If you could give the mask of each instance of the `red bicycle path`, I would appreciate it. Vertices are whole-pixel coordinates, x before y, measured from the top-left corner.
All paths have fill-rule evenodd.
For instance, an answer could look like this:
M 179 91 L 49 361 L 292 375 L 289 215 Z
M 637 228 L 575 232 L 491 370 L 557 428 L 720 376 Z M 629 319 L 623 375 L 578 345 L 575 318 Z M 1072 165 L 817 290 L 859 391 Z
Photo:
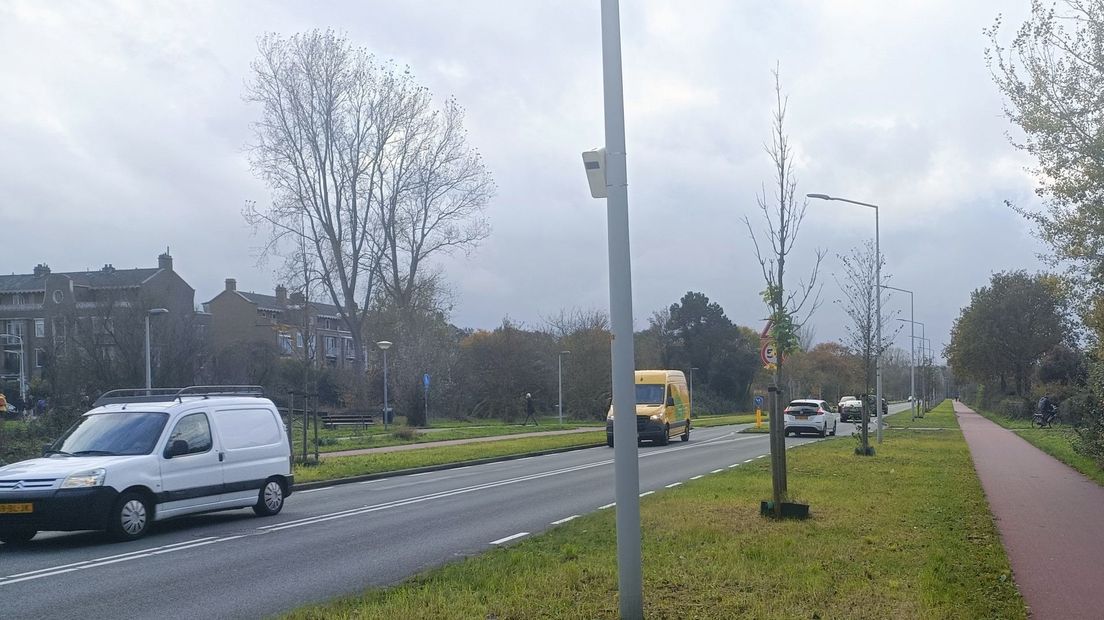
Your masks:
M 1017 434 L 992 422 L 956 400 L 954 408 L 1013 570 L 1013 577 L 1034 619 L 1104 619 L 1104 488 L 1029 443 Z

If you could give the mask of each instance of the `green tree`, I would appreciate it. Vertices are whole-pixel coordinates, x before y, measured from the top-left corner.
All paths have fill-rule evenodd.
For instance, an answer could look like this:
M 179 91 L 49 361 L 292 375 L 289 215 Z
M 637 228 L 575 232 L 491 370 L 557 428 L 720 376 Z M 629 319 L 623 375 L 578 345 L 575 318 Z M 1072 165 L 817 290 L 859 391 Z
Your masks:
M 1069 340 L 1071 333 L 1061 281 L 1054 276 L 1045 274 L 1030 275 L 1023 271 L 993 274 L 990 284 L 974 291 L 969 305 L 962 310 L 952 329 L 951 342 L 947 347 L 946 354 L 956 376 L 998 386 L 1002 395 L 1028 396 L 1036 367 L 1043 355 L 1057 345 Z
M 1036 159 L 1037 193 L 1047 202 L 1043 210 L 1015 209 L 1036 224 L 1040 237 L 1050 245 L 1055 259 L 1073 262 L 1080 274 L 1089 277 L 1097 286 L 1104 285 L 1104 3 L 1099 0 L 1065 0 L 1058 5 L 1032 0 L 1030 17 L 1019 28 L 1009 44 L 1001 43 L 1001 18 L 986 32 L 992 46 L 986 50 L 986 58 L 996 83 L 1005 98 L 1004 114 L 1023 131 L 1023 139 L 1012 139 L 1013 144 Z

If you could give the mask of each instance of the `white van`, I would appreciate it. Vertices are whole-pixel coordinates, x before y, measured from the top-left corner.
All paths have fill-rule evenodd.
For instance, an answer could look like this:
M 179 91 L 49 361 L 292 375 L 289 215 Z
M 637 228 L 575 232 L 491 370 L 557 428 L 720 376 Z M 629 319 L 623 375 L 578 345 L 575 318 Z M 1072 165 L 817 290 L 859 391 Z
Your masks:
M 99 398 L 88 412 L 38 458 L 0 467 L 0 542 L 19 543 L 29 541 L 39 530 L 105 530 L 119 540 L 134 540 L 146 534 L 152 522 L 188 514 L 251 507 L 257 515 L 276 515 L 292 489 L 291 451 L 286 429 L 274 404 L 255 386 L 194 386 L 189 388 L 112 390 Z

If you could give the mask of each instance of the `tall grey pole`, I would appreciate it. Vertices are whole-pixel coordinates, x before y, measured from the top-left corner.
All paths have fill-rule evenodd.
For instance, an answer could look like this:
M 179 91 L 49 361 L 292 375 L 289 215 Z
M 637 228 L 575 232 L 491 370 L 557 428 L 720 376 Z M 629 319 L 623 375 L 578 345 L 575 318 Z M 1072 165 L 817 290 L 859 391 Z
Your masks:
M 880 210 L 874 206 L 876 218 L 876 263 L 877 297 L 876 307 L 877 315 L 877 336 L 875 353 L 876 377 L 876 408 L 877 414 L 876 440 L 879 445 L 882 441 L 882 435 L 884 412 L 882 405 L 882 371 L 881 367 L 883 342 L 882 337 L 882 322 L 881 305 L 882 291 L 880 279 L 881 267 L 880 242 Z
M 885 285 L 883 288 L 905 292 L 910 295 L 910 400 L 910 411 L 913 418 L 916 418 L 916 409 L 915 370 L 915 363 L 916 359 L 915 348 L 915 339 L 914 292 L 906 289 Z
M 147 312 L 145 316 L 145 387 L 148 395 L 150 394 L 151 384 L 151 357 L 150 334 L 150 314 Z
M 562 427 L 563 421 L 563 417 L 562 402 L 563 398 L 562 381 L 562 352 L 558 356 L 558 413 L 559 423 Z
M 614 432 L 615 489 L 620 619 L 625 620 L 643 619 L 641 537 L 639 502 L 639 481 L 635 400 L 634 355 L 632 324 L 632 299 L 627 186 L 627 170 L 618 0 L 602 0 L 601 9 L 607 200 L 608 251 L 609 271 Z
M 383 379 L 384 383 L 383 388 L 384 408 L 383 415 L 384 429 L 387 430 L 388 416 L 388 376 L 387 353 L 387 348 L 383 349 L 384 377 Z

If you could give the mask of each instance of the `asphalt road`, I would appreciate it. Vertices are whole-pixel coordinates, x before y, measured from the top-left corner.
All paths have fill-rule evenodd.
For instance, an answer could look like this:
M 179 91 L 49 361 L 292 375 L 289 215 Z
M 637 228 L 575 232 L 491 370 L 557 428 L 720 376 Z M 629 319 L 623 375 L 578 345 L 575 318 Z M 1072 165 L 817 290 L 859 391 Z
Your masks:
M 257 518 L 247 509 L 160 522 L 147 538 L 129 543 L 111 543 L 100 533 L 44 533 L 25 547 L 0 546 L 0 618 L 259 618 L 375 586 L 390 585 L 426 568 L 530 536 L 583 514 L 613 507 L 613 450 L 603 447 L 572 452 L 318 489 L 293 494 L 277 517 Z M 739 434 L 736 426 L 695 429 L 688 444 L 677 440 L 665 447 L 645 445 L 639 449 L 641 493 L 647 494 L 765 457 L 769 448 L 766 434 Z M 815 440 L 811 437 L 787 439 L 788 447 Z M 839 436 L 850 435 L 853 425 L 840 423 Z

